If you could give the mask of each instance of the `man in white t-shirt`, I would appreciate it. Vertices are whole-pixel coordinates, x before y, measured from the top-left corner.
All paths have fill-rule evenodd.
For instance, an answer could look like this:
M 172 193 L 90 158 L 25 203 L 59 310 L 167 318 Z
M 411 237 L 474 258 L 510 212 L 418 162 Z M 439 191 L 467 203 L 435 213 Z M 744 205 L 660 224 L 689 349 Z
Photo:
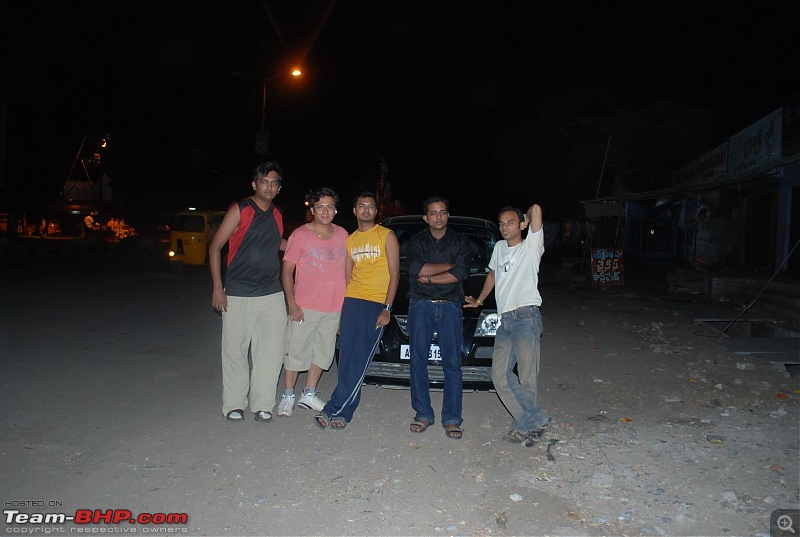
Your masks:
M 489 265 L 490 270 L 478 298 L 467 296 L 465 308 L 479 308 L 493 288 L 501 323 L 497 331 L 493 353 L 492 376 L 494 386 L 501 401 L 513 418 L 511 430 L 503 437 L 504 441 L 529 447 L 537 443 L 552 423 L 552 418 L 538 406 L 537 381 L 540 363 L 540 340 L 543 330 L 540 308 L 542 299 L 538 289 L 538 272 L 544 249 L 543 223 L 541 206 L 533 204 L 524 215 L 518 208 L 507 206 L 498 211 L 499 228 L 504 240 L 496 243 Z M 524 241 L 521 232 L 527 228 L 528 232 Z M 516 365 L 518 373 L 513 372 Z

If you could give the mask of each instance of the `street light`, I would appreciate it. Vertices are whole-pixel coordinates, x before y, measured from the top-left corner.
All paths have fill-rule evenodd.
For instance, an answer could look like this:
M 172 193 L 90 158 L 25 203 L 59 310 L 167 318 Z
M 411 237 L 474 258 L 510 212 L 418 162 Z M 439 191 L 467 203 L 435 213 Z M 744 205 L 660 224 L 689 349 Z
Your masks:
M 286 76 L 300 77 L 303 73 L 298 69 L 294 69 L 293 71 L 286 73 L 282 73 L 268 77 L 261 77 L 247 73 L 232 70 L 230 74 L 234 76 L 239 76 L 251 78 L 262 81 L 262 102 L 261 125 L 261 138 L 260 142 L 264 144 L 263 150 L 259 150 L 259 141 L 257 138 L 257 152 L 262 153 L 266 153 L 266 133 L 265 129 L 266 125 L 266 102 L 267 82 L 279 78 Z

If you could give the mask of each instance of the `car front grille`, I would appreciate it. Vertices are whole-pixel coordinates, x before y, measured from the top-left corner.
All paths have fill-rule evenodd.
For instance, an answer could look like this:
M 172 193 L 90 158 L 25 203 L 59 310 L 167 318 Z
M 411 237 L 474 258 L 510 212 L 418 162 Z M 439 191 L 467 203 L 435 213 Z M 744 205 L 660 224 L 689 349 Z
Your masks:
M 401 380 L 405 380 L 407 383 L 410 376 L 410 364 L 406 363 L 397 363 L 379 362 L 373 361 L 367 370 L 366 377 Z M 462 366 L 462 378 L 464 383 L 491 383 L 491 367 L 482 367 Z M 441 366 L 433 365 L 428 365 L 428 369 L 429 381 L 433 383 L 442 383 L 444 380 L 444 374 Z

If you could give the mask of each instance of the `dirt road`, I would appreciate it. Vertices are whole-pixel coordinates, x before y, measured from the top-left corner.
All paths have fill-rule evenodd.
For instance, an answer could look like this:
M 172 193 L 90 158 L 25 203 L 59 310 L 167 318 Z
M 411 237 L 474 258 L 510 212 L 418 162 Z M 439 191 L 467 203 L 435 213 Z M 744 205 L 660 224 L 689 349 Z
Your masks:
M 159 265 L 81 261 L 50 265 L 28 261 L 5 263 L 0 271 L 0 328 L 2 431 L 0 454 L 6 534 L 76 532 L 87 525 L 21 522 L 7 512 L 73 514 L 77 510 L 129 510 L 133 516 L 143 513 L 187 514 L 185 525 L 103 524 L 88 529 L 143 533 L 151 531 L 208 535 L 768 535 L 772 510 L 800 506 L 798 440 L 800 380 L 778 367 L 731 354 L 693 319 L 732 316 L 725 306 L 690 297 L 595 291 L 554 284 L 542 287 L 544 326 L 540 403 L 557 419 L 544 442 L 530 449 L 500 441 L 511 421 L 493 392 L 464 393 L 465 436 L 460 442 L 445 438 L 439 426 L 417 435 L 407 430 L 412 415 L 408 391 L 366 386 L 355 420 L 342 432 L 318 430 L 308 410 L 267 424 L 226 422 L 220 412 L 219 318 L 210 309 L 210 278 L 204 270 L 170 274 Z M 322 397 L 332 392 L 336 367 L 321 379 Z

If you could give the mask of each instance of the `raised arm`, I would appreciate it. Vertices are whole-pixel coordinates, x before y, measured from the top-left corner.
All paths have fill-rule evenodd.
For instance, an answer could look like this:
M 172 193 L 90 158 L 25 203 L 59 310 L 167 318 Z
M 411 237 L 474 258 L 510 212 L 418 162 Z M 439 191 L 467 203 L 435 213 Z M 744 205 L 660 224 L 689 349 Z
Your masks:
M 537 232 L 542 229 L 543 223 L 542 215 L 542 211 L 541 207 L 537 204 L 532 204 L 529 208 L 526 214 L 526 220 L 528 227 L 529 232 Z

